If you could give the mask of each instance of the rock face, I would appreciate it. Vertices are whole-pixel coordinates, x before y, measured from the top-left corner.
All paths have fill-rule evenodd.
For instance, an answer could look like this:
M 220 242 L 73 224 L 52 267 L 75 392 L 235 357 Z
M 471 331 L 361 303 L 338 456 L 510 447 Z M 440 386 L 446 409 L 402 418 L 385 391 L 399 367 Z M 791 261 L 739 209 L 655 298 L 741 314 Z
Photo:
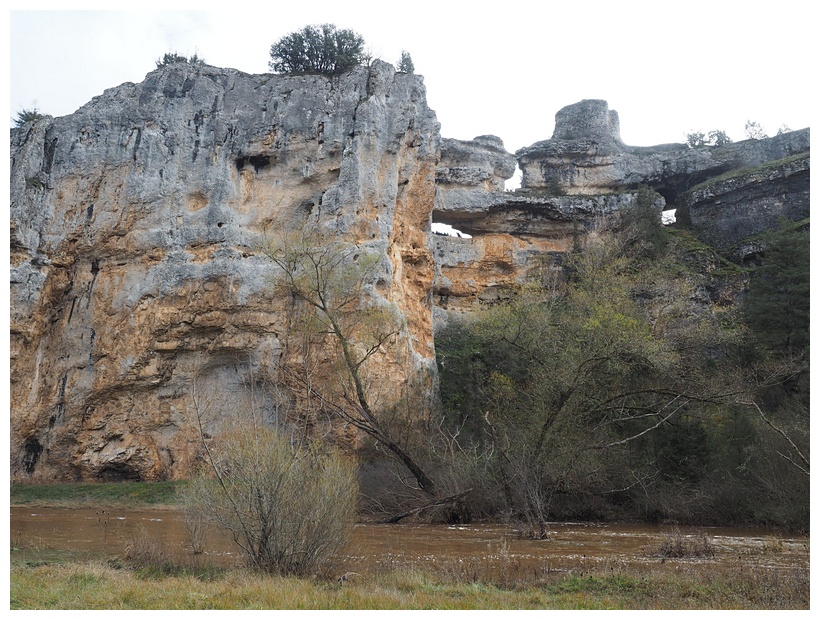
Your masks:
M 605 101 L 586 100 L 564 108 L 556 114 L 556 125 L 552 139 L 539 142 L 517 151 L 516 156 L 523 175 L 522 186 L 533 190 L 556 189 L 572 194 L 597 194 L 634 188 L 644 183 L 662 194 L 671 208 L 679 194 L 708 179 L 738 168 L 755 166 L 808 151 L 810 147 L 809 129 L 789 133 L 763 140 L 748 140 L 723 146 L 691 148 L 684 144 L 672 144 L 647 147 L 632 147 L 624 145 L 620 138 L 617 114 L 609 110 Z
M 273 418 L 287 413 L 289 398 L 279 389 L 280 367 L 299 353 L 288 344 L 292 302 L 275 293 L 274 283 L 281 274 L 263 251 L 271 237 L 297 231 L 317 232 L 379 257 L 378 268 L 365 289 L 373 302 L 394 305 L 404 322 L 397 341 L 378 354 L 384 393 L 396 396 L 413 390 L 409 376 L 435 378 L 434 328 L 453 314 L 504 298 L 536 270 L 551 269 L 574 240 L 601 218 L 632 205 L 639 184 L 651 185 L 704 238 L 721 248 L 774 225 L 779 214 L 798 220 L 808 214 L 809 130 L 764 140 L 695 149 L 680 145 L 637 148 L 622 144 L 617 114 L 602 100 L 584 101 L 557 112 L 554 137 L 510 155 L 499 138 L 485 135 L 470 141 L 442 140 L 420 76 L 396 73 L 390 65 L 377 62 L 338 77 L 249 75 L 237 71 L 182 63 L 154 71 L 142 82 L 108 90 L 72 115 L 41 120 L 11 131 L 11 473 L 19 480 L 157 480 L 187 476 L 196 457 L 197 433 L 191 408 L 197 382 L 208 386 L 219 410 L 206 432 L 218 431 L 220 420 L 252 407 Z M 452 225 L 473 237 L 449 237 L 430 233 L 431 220 Z M 503 188 L 518 163 L 523 172 L 522 189 L 511 193 Z M 740 168 L 744 172 L 714 180 L 716 175 Z
M 500 141 L 477 138 L 471 142 L 445 141 L 438 169 L 434 221 L 445 223 L 473 236 L 471 240 L 431 238 L 437 265 L 434 296 L 439 321 L 446 320 L 446 311 L 468 310 L 478 303 L 489 303 L 505 295 L 505 289 L 525 282 L 537 256 L 540 269 L 544 256 L 558 256 L 568 248 L 574 236 L 587 230 L 600 217 L 610 215 L 633 204 L 637 187 L 647 185 L 663 196 L 657 209 L 679 209 L 678 219 L 708 243 L 725 250 L 751 235 L 777 227 L 778 216 L 797 220 L 808 217 L 810 132 L 806 129 L 761 140 L 748 140 L 719 147 L 690 148 L 682 143 L 635 148 L 622 143 L 618 115 L 603 100 L 585 100 L 558 111 L 552 138 L 517 151 L 516 158 L 522 173 L 522 188 L 514 193 L 502 191 L 497 176 L 512 176 L 512 162 L 503 158 Z M 740 247 L 735 254 L 742 259 L 745 251 Z
M 700 238 L 716 248 L 728 250 L 756 234 L 778 228 L 780 217 L 798 221 L 809 217 L 810 207 L 810 153 L 800 155 L 737 171 L 700 184 L 681 196 L 677 214 L 680 220 L 693 228 Z M 747 247 L 734 247 L 735 258 L 742 261 L 746 259 Z
M 378 62 L 340 77 L 249 75 L 226 69 L 178 64 L 151 72 L 141 84 L 125 84 L 109 90 L 70 116 L 46 119 L 11 132 L 11 467 L 13 476 L 31 479 L 165 479 L 187 475 L 193 457 L 189 391 L 194 377 L 203 375 L 224 394 L 232 394 L 227 412 L 256 395 L 276 391 L 256 389 L 272 377 L 284 348 L 288 302 L 272 293 L 277 272 L 261 250 L 271 234 L 307 229 L 328 233 L 382 257 L 371 294 L 396 306 L 404 318 L 405 365 L 419 372 L 434 368 L 430 298 L 434 266 L 426 240 L 434 198 L 440 127 L 428 106 L 421 76 L 397 74 L 389 64 Z M 260 406 L 276 410 L 276 398 L 267 395 Z

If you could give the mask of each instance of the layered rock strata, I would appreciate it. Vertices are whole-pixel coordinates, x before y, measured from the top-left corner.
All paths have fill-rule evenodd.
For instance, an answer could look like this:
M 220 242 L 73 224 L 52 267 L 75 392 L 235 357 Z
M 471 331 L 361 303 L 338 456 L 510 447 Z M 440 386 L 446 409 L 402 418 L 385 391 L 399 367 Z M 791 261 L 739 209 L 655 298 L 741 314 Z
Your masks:
M 587 230 L 599 219 L 632 205 L 637 187 L 647 185 L 664 197 L 657 204 L 658 210 L 679 209 L 678 219 L 704 241 L 725 250 L 758 233 L 776 228 L 779 216 L 798 221 L 808 216 L 810 132 L 806 129 L 759 140 L 748 140 L 723 146 L 690 148 L 682 143 L 632 148 L 621 141 L 619 116 L 603 100 L 585 100 L 561 109 L 556 115 L 553 137 L 516 152 L 514 159 L 493 136 L 483 136 L 467 142 L 444 140 L 438 169 L 434 218 L 472 236 L 471 240 L 430 237 L 436 260 L 435 300 L 438 320 L 446 320 L 446 311 L 471 309 L 476 303 L 491 302 L 505 295 L 504 289 L 524 283 L 537 255 L 541 267 L 545 256 L 558 256 L 568 248 L 574 236 Z M 513 174 L 513 158 L 522 171 L 521 190 L 502 192 L 502 182 Z M 744 250 L 742 244 L 734 252 L 740 260 L 757 245 Z
M 523 175 L 522 186 L 534 190 L 556 189 L 571 194 L 598 194 L 632 188 L 644 183 L 662 194 L 671 206 L 679 194 L 708 179 L 739 168 L 756 166 L 805 152 L 810 149 L 810 135 L 808 129 L 788 133 L 762 140 L 749 140 L 725 145 L 690 148 L 684 144 L 671 144 L 646 147 L 625 146 L 620 138 L 618 118 L 604 100 L 586 100 L 564 108 L 557 113 L 552 139 L 538 142 L 515 153 Z
M 686 225 L 691 227 L 701 239 L 716 248 L 732 251 L 735 258 L 741 261 L 746 260 L 749 252 L 755 253 L 754 247 L 740 243 L 762 232 L 777 229 L 782 218 L 799 221 L 809 217 L 810 209 L 810 153 L 806 153 L 751 168 L 744 168 L 707 181 L 693 188 L 681 196 L 678 202 L 678 218 Z
M 480 136 L 471 141 L 444 139 L 436 175 L 436 195 L 432 221 L 450 225 L 470 237 L 453 237 L 431 234 L 429 240 L 437 268 L 433 290 L 436 322 L 441 326 L 447 319 L 447 312 L 466 312 L 483 303 L 493 303 L 509 294 L 510 289 L 526 282 L 531 270 L 554 266 L 560 254 L 568 250 L 575 235 L 581 235 L 597 221 L 634 203 L 635 193 L 630 191 L 600 195 L 565 196 L 524 187 L 514 192 L 504 190 L 504 182 L 515 174 L 516 159 L 504 150 L 502 141 L 494 136 Z M 658 210 L 663 209 L 663 201 L 659 201 Z M 617 115 L 612 121 L 617 129 Z
M 510 155 L 497 137 L 485 135 L 471 141 L 441 140 L 435 114 L 428 108 L 421 76 L 398 74 L 388 64 L 378 62 L 339 77 L 250 75 L 227 69 L 177 64 L 150 73 L 144 82 L 110 89 L 70 116 L 33 122 L 11 132 L 11 468 L 14 479 L 155 480 L 187 476 L 195 459 L 197 398 L 218 413 L 205 424 L 208 435 L 242 409 L 257 409 L 273 420 L 289 414 L 293 401 L 277 382 L 281 366 L 299 353 L 288 344 L 294 306 L 273 287 L 280 274 L 263 250 L 271 238 L 296 231 L 320 234 L 379 257 L 377 269 L 365 288 L 372 303 L 393 304 L 404 325 L 396 342 L 377 355 L 383 395 L 399 396 L 411 386 L 411 377 L 434 377 L 433 316 L 439 326 L 452 314 L 501 300 L 538 270 L 553 268 L 578 234 L 633 203 L 638 185 L 653 186 L 700 236 L 721 249 L 736 245 L 745 237 L 775 226 L 780 215 L 799 220 L 809 213 L 809 130 L 763 140 L 694 149 L 678 144 L 639 148 L 621 143 L 618 116 L 604 101 L 588 100 L 560 110 L 553 137 Z M 457 238 L 430 233 L 430 221 L 450 224 L 465 233 Z M 510 193 L 503 188 L 518 165 L 523 172 L 522 189 Z M 350 440 L 346 429 L 333 428 L 337 440 Z
M 386 353 L 398 395 L 408 374 L 434 369 L 430 299 L 434 267 L 426 239 L 434 197 L 440 126 L 427 105 L 422 77 L 396 73 L 389 64 L 378 62 L 339 77 L 250 75 L 227 69 L 177 64 L 150 73 L 143 82 L 110 89 L 68 117 L 48 118 L 11 132 L 11 453 L 13 474 L 28 479 L 164 479 L 187 475 L 192 462 L 191 387 L 198 376 L 221 399 L 225 417 L 245 405 L 263 408 L 272 417 L 283 405 L 271 380 L 285 348 L 290 301 L 273 293 L 277 272 L 263 250 L 271 235 L 306 229 L 328 234 L 382 257 L 370 288 L 373 298 L 398 307 L 404 322 L 401 352 Z

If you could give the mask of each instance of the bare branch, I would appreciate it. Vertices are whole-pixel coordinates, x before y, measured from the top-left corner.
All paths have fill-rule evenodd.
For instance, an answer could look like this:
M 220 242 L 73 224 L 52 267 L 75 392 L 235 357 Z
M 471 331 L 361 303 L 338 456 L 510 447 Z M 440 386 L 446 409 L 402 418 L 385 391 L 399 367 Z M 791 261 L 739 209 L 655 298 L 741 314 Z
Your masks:
M 740 402 L 744 405 L 754 407 L 764 422 L 785 439 L 794 450 L 804 465 L 802 466 L 790 457 L 780 452 L 777 453 L 801 472 L 809 477 L 809 461 L 786 433 L 772 422 L 766 416 L 756 402 L 752 401 L 749 402 Z

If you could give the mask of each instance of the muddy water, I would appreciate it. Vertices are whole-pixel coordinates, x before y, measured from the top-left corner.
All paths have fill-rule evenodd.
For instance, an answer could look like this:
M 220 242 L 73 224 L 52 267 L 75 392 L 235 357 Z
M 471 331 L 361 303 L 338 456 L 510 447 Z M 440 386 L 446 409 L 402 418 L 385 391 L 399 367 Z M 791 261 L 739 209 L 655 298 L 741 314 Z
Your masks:
M 661 560 L 656 552 L 661 541 L 671 535 L 680 535 L 696 541 L 707 538 L 715 552 L 714 558 L 684 560 L 688 562 L 733 562 L 741 559 L 746 563 L 783 569 L 809 569 L 809 537 L 787 537 L 762 529 L 716 528 L 693 528 L 639 524 L 552 524 L 548 540 L 521 540 L 510 528 L 500 525 L 445 526 L 439 525 L 378 525 L 364 524 L 355 526 L 352 540 L 345 551 L 341 569 L 364 572 L 399 566 L 466 566 L 479 564 L 485 569 L 497 566 L 501 570 L 514 564 L 539 570 L 565 570 L 656 563 Z M 176 557 L 230 566 L 241 562 L 241 557 L 229 540 L 217 531 L 209 531 L 205 555 L 193 559 L 189 552 L 189 539 L 182 516 L 178 511 L 163 509 L 137 510 L 112 510 L 12 507 L 10 525 L 11 544 L 23 558 L 27 554 L 40 559 L 70 555 L 77 558 L 122 556 L 128 545 L 148 540 Z

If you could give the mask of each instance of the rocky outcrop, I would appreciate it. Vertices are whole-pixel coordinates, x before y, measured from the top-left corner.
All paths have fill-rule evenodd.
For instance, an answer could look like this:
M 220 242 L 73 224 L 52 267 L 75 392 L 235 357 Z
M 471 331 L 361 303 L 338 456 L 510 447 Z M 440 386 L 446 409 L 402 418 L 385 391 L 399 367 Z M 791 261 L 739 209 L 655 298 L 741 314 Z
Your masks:
M 514 192 L 503 191 L 503 179 L 513 176 L 513 159 L 497 138 L 484 136 L 469 142 L 445 140 L 437 173 L 437 189 L 433 219 L 473 236 L 469 239 L 453 239 L 430 236 L 436 261 L 434 301 L 438 321 L 446 321 L 446 311 L 467 311 L 479 303 L 490 303 L 504 296 L 507 289 L 525 282 L 532 266 L 566 251 L 575 235 L 582 234 L 599 218 L 613 214 L 633 204 L 637 187 L 647 185 L 661 194 L 657 209 L 678 209 L 678 222 L 691 227 L 701 239 L 718 248 L 727 249 L 752 235 L 776 227 L 779 216 L 797 220 L 808 217 L 810 131 L 806 129 L 761 140 L 749 140 L 717 147 L 688 148 L 684 143 L 632 148 L 621 141 L 619 117 L 603 100 L 585 100 L 558 111 L 552 138 L 517 151 L 516 156 L 522 175 L 522 188 Z M 738 260 L 760 248 L 741 244 L 735 250 Z
M 799 221 L 809 217 L 810 207 L 810 154 L 806 153 L 751 168 L 743 168 L 700 184 L 680 197 L 677 216 L 685 225 L 692 227 L 698 237 L 714 247 L 724 250 L 731 250 L 736 260 L 743 261 L 758 250 L 755 244 L 740 243 L 762 232 L 778 229 L 780 218 Z
M 809 129 L 787 133 L 765 140 L 750 140 L 726 145 L 691 148 L 684 144 L 672 144 L 647 147 L 631 147 L 623 144 L 620 138 L 617 114 L 609 110 L 605 101 L 586 100 L 564 108 L 557 113 L 553 137 L 517 151 L 516 156 L 523 175 L 522 186 L 534 190 L 558 190 L 571 194 L 598 194 L 634 188 L 641 184 L 648 185 L 663 195 L 670 206 L 674 204 L 679 194 L 708 179 L 739 168 L 755 166 L 808 151 L 810 147 Z
M 289 303 L 272 292 L 277 273 L 262 250 L 270 235 L 312 228 L 382 257 L 370 293 L 400 309 L 406 326 L 401 336 L 406 356 L 395 353 L 391 361 L 415 373 L 434 370 L 430 298 L 434 267 L 426 239 L 434 197 L 440 131 L 434 113 L 427 106 L 422 77 L 396 73 L 389 64 L 378 62 L 339 77 L 250 75 L 214 67 L 177 64 L 150 73 L 142 83 L 113 87 L 68 117 L 48 118 L 11 132 L 11 462 L 13 475 L 41 479 L 159 479 L 186 476 L 193 457 L 190 390 L 194 377 L 205 376 L 214 393 L 226 395 L 225 416 L 251 400 L 274 413 L 280 405 L 272 378 L 284 350 Z M 403 380 L 396 374 L 396 394 Z
M 525 282 L 533 266 L 541 267 L 569 249 L 575 235 L 583 234 L 598 219 L 612 214 L 631 205 L 636 197 L 632 191 L 602 195 L 557 195 L 562 192 L 524 187 L 514 192 L 504 190 L 504 181 L 512 177 L 515 171 L 515 158 L 504 150 L 502 140 L 493 136 L 481 136 L 471 141 L 443 140 L 436 178 L 437 185 L 433 221 L 450 225 L 472 238 L 457 238 L 431 235 L 429 240 L 434 256 L 436 268 L 433 292 L 437 324 L 446 321 L 446 312 L 471 310 L 481 303 L 492 303 L 509 294 L 510 289 Z M 582 113 L 565 120 L 578 130 L 595 131 L 611 140 L 618 130 L 616 113 L 609 113 L 588 123 Z M 661 200 L 657 209 L 664 208 Z
M 434 377 L 433 321 L 503 299 L 536 272 L 554 268 L 577 235 L 631 204 L 641 183 L 655 188 L 672 208 L 680 198 L 681 214 L 701 236 L 721 248 L 775 223 L 777 216 L 805 218 L 808 205 L 809 130 L 757 141 L 694 149 L 679 145 L 638 148 L 622 144 L 617 114 L 602 101 L 584 101 L 558 111 L 554 137 L 510 155 L 496 136 L 481 136 L 471 141 L 441 140 L 435 114 L 428 107 L 422 78 L 378 62 L 338 77 L 249 75 L 233 70 L 181 63 L 153 71 L 143 82 L 110 89 L 70 116 L 33 122 L 11 132 L 11 382 L 11 468 L 14 479 L 153 480 L 186 476 L 197 455 L 192 394 L 198 382 L 206 386 L 218 415 L 208 423 L 208 434 L 238 411 L 254 407 L 273 419 L 287 415 L 292 403 L 280 387 L 280 367 L 299 353 L 290 347 L 288 323 L 295 309 L 272 286 L 280 274 L 263 251 L 270 238 L 297 230 L 323 234 L 378 257 L 378 267 L 365 288 L 372 301 L 395 306 L 404 326 L 396 342 L 377 354 L 384 394 L 395 397 L 415 389 L 409 377 Z M 472 238 L 431 234 L 430 220 L 454 225 Z M 515 173 L 516 161 L 523 172 L 522 189 L 510 193 L 503 185 Z M 697 186 L 726 171 L 745 171 Z M 330 431 L 348 439 L 345 428 Z

